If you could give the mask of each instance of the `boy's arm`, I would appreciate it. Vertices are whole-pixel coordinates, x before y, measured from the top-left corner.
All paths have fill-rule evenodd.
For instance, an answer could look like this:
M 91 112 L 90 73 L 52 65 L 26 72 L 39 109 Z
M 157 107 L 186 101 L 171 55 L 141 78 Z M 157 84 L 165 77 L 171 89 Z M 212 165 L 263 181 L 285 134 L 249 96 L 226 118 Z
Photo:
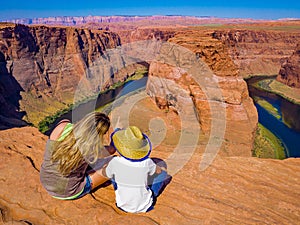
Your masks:
M 107 174 L 106 173 L 107 164 L 103 166 L 99 171 L 101 175 L 108 178 Z

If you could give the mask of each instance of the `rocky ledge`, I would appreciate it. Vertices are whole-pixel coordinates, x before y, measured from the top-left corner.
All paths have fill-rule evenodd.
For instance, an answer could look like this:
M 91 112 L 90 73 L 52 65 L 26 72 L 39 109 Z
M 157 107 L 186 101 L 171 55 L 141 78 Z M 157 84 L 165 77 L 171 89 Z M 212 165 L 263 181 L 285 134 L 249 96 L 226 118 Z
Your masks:
M 39 177 L 39 171 L 43 155 L 44 148 L 47 137 L 38 132 L 36 128 L 26 127 L 23 128 L 15 128 L 5 131 L 0 131 L 0 213 L 0 222 L 4 224 L 110 224 L 178 224 L 182 225 L 217 224 L 296 224 L 300 219 L 299 185 L 300 173 L 300 160 L 291 158 L 286 160 L 271 160 L 245 157 L 217 157 L 211 165 L 204 171 L 199 171 L 199 165 L 205 146 L 205 142 L 199 145 L 187 163 L 173 176 L 172 180 L 158 199 L 154 210 L 145 214 L 126 214 L 115 207 L 114 192 L 110 184 L 81 199 L 74 201 L 65 201 L 57 200 L 49 196 L 40 184 Z M 145 98 L 140 105 L 134 108 L 134 115 L 138 112 L 145 116 L 143 121 L 137 120 L 142 128 L 143 122 L 154 116 L 159 116 L 167 121 L 176 121 L 176 114 L 168 113 L 163 113 L 155 107 L 151 100 Z M 172 134 L 168 139 L 153 150 L 152 156 L 167 159 L 172 151 Z

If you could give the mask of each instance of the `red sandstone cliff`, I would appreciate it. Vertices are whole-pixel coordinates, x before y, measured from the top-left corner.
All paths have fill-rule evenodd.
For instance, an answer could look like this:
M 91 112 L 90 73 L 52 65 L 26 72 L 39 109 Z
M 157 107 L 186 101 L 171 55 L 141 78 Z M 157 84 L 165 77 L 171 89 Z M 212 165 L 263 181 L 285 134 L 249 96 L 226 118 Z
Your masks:
M 0 45 L 3 74 L 7 74 L 19 84 L 19 92 L 9 95 L 2 84 L 3 95 L 2 100 L 10 111 L 21 116 L 22 112 L 18 112 L 19 108 L 27 112 L 27 120 L 36 124 L 39 119 L 54 112 L 72 102 L 75 90 L 79 81 L 86 80 L 88 81 L 92 73 L 89 69 L 107 48 L 111 48 L 120 44 L 120 39 L 115 33 L 104 31 L 92 31 L 85 29 L 39 26 L 29 27 L 21 25 L 5 26 L 0 29 L 1 41 Z M 257 116 L 248 95 L 245 84 L 237 74 L 245 75 L 258 74 L 273 74 L 273 71 L 286 56 L 299 36 L 298 32 L 287 33 L 270 31 L 236 30 L 197 30 L 181 28 L 177 30 L 166 28 L 144 28 L 124 33 L 124 39 L 129 42 L 147 39 L 166 40 L 184 47 L 192 51 L 196 56 L 204 61 L 217 77 L 224 96 L 224 101 L 228 107 L 227 116 L 231 115 L 234 120 L 243 120 L 247 124 L 240 129 L 235 126 L 236 122 L 229 126 L 231 119 L 227 118 L 228 127 L 235 127 L 232 133 L 233 140 L 228 142 L 234 142 L 239 136 L 239 132 L 246 132 L 241 140 L 242 146 L 246 145 L 248 150 L 251 146 L 253 135 L 253 130 L 256 125 Z M 209 131 L 211 119 L 201 91 L 194 87 L 193 82 L 182 82 L 191 95 L 199 115 L 199 120 L 204 131 Z M 111 77 L 102 77 L 102 80 L 112 83 L 125 76 L 116 77 L 112 70 Z M 94 83 L 93 89 L 95 93 L 105 87 L 107 83 L 102 84 Z M 21 105 L 8 103 L 9 98 L 14 95 L 14 103 L 21 99 Z M 118 62 L 124 67 L 121 56 Z M 103 73 L 100 77 L 105 76 L 110 73 Z M 21 90 L 25 91 L 20 95 Z M 166 72 L 162 72 L 165 77 Z M 39 118 L 35 118 L 37 113 Z M 246 122 L 249 118 L 253 119 Z M 109 70 L 114 68 L 105 68 Z
M 292 87 L 300 88 L 300 43 L 299 43 L 296 48 L 292 55 L 288 58 L 286 62 L 283 63 L 281 68 L 280 69 L 278 77 L 277 75 L 277 80 Z
M 116 34 L 105 31 L 92 31 L 84 29 L 39 26 L 29 27 L 21 25 L 15 25 L 1 28 L 0 33 L 1 42 L 0 46 L 0 50 L 9 67 L 10 73 L 14 76 L 21 86 L 26 92 L 36 90 L 45 93 L 50 93 L 54 95 L 58 95 L 60 90 L 72 90 L 80 78 L 84 76 L 86 72 L 86 67 L 88 66 L 107 49 L 117 47 L 120 43 L 120 39 Z
M 22 25 L 8 25 L 0 26 L 0 35 L 1 91 L 1 100 L 9 98 L 5 96 L 12 96 L 11 92 L 17 92 L 13 95 L 23 95 L 14 101 L 20 100 L 21 110 L 27 111 L 27 121 L 37 124 L 39 119 L 51 114 L 73 102 L 74 93 L 77 87 L 79 82 L 87 82 L 95 76 L 99 76 L 99 80 L 104 82 L 93 83 L 93 90 L 98 91 L 115 82 L 124 79 L 124 77 L 116 77 L 112 78 L 109 73 L 104 73 L 100 68 L 98 72 L 92 71 L 93 66 L 99 59 L 107 49 L 114 48 L 120 44 L 120 39 L 118 35 L 114 33 L 106 31 L 92 31 L 87 29 L 83 29 L 60 27 L 34 26 L 30 27 Z M 9 79 L 14 80 L 9 83 L 3 81 Z M 9 115 L 10 110 L 6 110 L 4 114 Z M 122 64 L 122 59 L 118 62 Z M 106 69 L 110 69 L 108 64 Z M 11 90 L 8 93 L 6 89 Z
M 124 30 L 116 30 L 116 31 L 119 35 L 121 39 L 122 44 L 139 41 L 145 40 L 149 40 L 166 41 L 174 36 L 178 28 L 170 27 L 138 27 L 136 28 Z
M 277 74 L 283 61 L 292 54 L 300 38 L 300 32 L 294 30 L 286 32 L 287 31 L 274 31 L 254 30 L 235 29 L 231 30 L 222 30 L 213 32 L 212 36 L 221 41 L 228 47 L 230 56 L 239 69 L 239 74 L 244 77 L 251 75 L 272 75 Z
M 168 40 L 170 44 L 165 51 L 168 55 L 167 58 L 174 58 L 174 61 L 167 62 L 168 59 L 164 59 L 166 63 L 162 62 L 151 62 L 149 72 L 149 78 L 147 86 L 147 91 L 160 108 L 171 108 L 187 117 L 193 114 L 193 108 L 196 110 L 199 123 L 203 132 L 212 136 L 217 132 L 224 130 L 224 137 L 214 137 L 224 140 L 220 154 L 234 156 L 250 156 L 257 124 L 258 120 L 257 112 L 252 100 L 249 96 L 246 83 L 241 77 L 237 75 L 238 69 L 228 55 L 228 48 L 220 41 L 213 38 L 209 32 L 197 31 L 177 32 L 174 37 Z M 179 65 L 187 66 L 192 63 L 192 55 L 201 60 L 198 65 L 195 63 L 197 70 L 188 72 L 186 68 L 180 68 Z M 219 122 L 219 127 L 212 131 L 212 126 Z
M 225 103 L 226 113 L 226 126 L 225 145 L 222 152 L 226 155 L 250 155 L 255 131 L 257 123 L 257 112 L 248 93 L 246 84 L 242 78 L 251 75 L 272 75 L 277 73 L 279 68 L 286 57 L 290 55 L 297 43 L 300 37 L 300 32 L 293 30 L 288 32 L 278 31 L 267 31 L 250 29 L 250 30 L 235 29 L 229 30 L 222 29 L 218 30 L 208 29 L 197 30 L 192 28 L 177 31 L 167 41 L 184 47 L 188 49 L 205 62 L 217 77 L 219 83 L 219 87 L 222 91 L 223 99 L 218 101 Z M 192 99 L 197 110 L 202 131 L 210 133 L 211 121 L 214 120 L 212 112 L 209 109 L 209 102 L 213 100 L 207 98 L 201 89 L 195 85 L 195 81 L 183 72 L 169 65 L 158 63 L 152 63 L 150 67 L 149 75 L 148 91 L 153 98 L 161 108 L 172 107 L 175 105 L 176 111 L 180 110 L 174 103 L 174 99 L 179 99 L 178 96 L 182 97 L 180 92 L 171 83 L 175 81 L 186 92 L 187 100 Z M 167 78 L 167 84 L 163 85 L 160 78 Z M 166 90 L 158 88 L 163 86 Z
M 134 25 L 124 27 L 121 25 L 111 28 L 119 34 L 123 43 L 125 43 L 142 40 L 149 40 L 153 39 L 166 41 L 170 38 L 174 37 L 177 33 L 189 33 L 197 30 L 202 32 L 209 36 L 219 40 L 227 47 L 228 51 L 227 53 L 238 68 L 239 73 L 242 77 L 246 77 L 254 75 L 273 75 L 277 74 L 282 64 L 293 52 L 300 38 L 300 32 L 296 29 L 287 29 L 287 27 L 299 26 L 299 22 L 295 21 L 294 23 L 274 22 L 267 23 L 241 24 L 237 24 L 231 29 L 221 27 L 220 29 L 205 27 L 199 27 L 196 29 L 192 27 L 159 26 L 154 25 L 151 27 L 144 23 L 143 26 L 137 27 Z M 250 29 L 244 29 L 245 25 Z M 209 51 L 206 48 L 206 53 Z

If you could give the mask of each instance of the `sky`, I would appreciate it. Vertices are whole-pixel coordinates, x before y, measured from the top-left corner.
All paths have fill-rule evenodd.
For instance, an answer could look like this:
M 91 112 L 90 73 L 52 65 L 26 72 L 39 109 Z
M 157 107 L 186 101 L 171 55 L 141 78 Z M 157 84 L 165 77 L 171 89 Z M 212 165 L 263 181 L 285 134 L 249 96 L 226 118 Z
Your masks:
M 300 18 L 300 0 L 296 1 L 286 0 L 262 0 L 258 1 L 250 0 L 180 0 L 134 0 L 130 1 L 112 0 L 53 0 L 49 1 L 43 0 L 3 0 L 0 5 L 0 20 L 5 20 L 21 18 L 34 18 L 41 17 L 64 16 L 77 16 L 100 15 L 106 16 L 113 15 L 177 15 L 200 16 L 212 16 L 224 18 L 242 18 L 265 19 L 296 18 Z

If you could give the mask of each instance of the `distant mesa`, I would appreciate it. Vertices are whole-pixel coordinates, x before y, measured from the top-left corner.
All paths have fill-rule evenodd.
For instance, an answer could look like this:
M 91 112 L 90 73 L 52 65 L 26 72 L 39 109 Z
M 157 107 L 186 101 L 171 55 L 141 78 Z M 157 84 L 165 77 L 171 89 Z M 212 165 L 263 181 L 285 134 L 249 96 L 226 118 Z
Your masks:
M 23 18 L 7 20 L 3 20 L 2 22 L 11 22 L 19 24 L 32 25 L 36 24 L 59 25 L 72 26 L 81 25 L 89 23 L 109 23 L 132 22 L 136 22 L 140 21 L 147 20 L 149 25 L 152 24 L 151 21 L 159 21 L 157 20 L 165 21 L 170 20 L 173 24 L 176 23 L 183 25 L 203 24 L 208 23 L 233 23 L 250 22 L 254 22 L 257 20 L 251 19 L 227 18 L 219 18 L 211 16 L 194 16 L 172 15 L 154 15 L 152 16 L 60 16 L 56 17 L 34 18 Z

